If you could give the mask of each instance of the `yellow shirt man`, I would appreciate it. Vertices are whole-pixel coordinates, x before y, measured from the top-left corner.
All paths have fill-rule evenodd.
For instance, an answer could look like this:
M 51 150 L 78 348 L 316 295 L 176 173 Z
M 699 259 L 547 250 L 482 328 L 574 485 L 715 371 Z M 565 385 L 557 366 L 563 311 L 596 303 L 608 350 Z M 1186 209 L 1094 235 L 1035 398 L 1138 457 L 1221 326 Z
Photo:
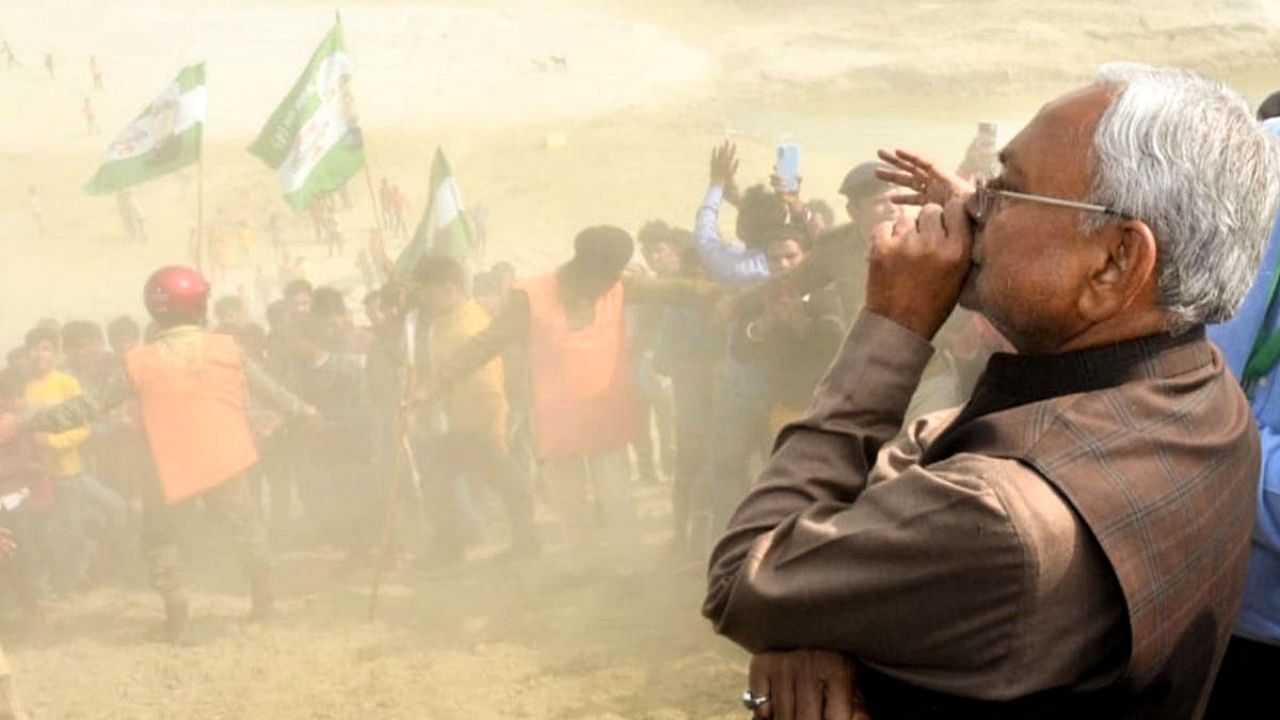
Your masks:
M 498 438 L 505 438 L 508 409 L 504 388 L 505 376 L 501 358 L 494 358 L 474 373 L 459 381 L 454 391 L 444 399 L 443 407 L 450 432 L 486 433 Z M 472 300 L 467 300 L 451 312 L 433 319 L 430 326 L 429 355 L 429 368 L 438 368 L 470 339 L 488 327 L 490 318 L 483 308 Z
M 46 459 L 47 467 L 53 479 L 65 479 L 81 474 L 83 467 L 79 446 L 90 438 L 91 432 L 86 425 L 72 430 L 47 436 Z M 63 372 L 54 370 L 39 378 L 29 381 L 25 388 L 24 397 L 27 407 L 34 410 L 55 405 L 82 394 L 80 383 L 72 376 Z

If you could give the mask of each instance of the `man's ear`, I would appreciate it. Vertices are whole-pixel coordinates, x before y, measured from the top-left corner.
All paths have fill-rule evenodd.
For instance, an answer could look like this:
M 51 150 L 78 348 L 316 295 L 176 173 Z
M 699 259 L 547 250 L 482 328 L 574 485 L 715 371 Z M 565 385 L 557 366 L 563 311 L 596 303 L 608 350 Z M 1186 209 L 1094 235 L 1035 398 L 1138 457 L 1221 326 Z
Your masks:
M 1135 219 L 1126 219 L 1104 229 L 1096 235 L 1095 242 L 1102 242 L 1100 261 L 1088 278 L 1078 304 L 1078 309 L 1082 317 L 1094 322 L 1100 322 L 1116 315 L 1128 308 L 1138 297 L 1149 296 L 1154 299 L 1156 290 L 1158 250 L 1155 235 L 1145 222 Z

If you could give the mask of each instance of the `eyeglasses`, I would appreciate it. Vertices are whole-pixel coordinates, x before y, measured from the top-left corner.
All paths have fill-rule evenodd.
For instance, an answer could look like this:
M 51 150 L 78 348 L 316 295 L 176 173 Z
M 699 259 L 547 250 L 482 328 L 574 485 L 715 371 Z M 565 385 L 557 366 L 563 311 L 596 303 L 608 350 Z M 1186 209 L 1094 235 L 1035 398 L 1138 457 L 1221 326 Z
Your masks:
M 1041 195 L 1017 192 L 990 187 L 987 181 L 979 181 L 975 186 L 975 190 L 971 200 L 970 213 L 978 224 L 984 223 L 990 216 L 1001 197 L 1028 201 L 1058 207 L 1112 215 L 1125 219 L 1132 219 L 1132 215 L 1107 206 L 1099 205 Z

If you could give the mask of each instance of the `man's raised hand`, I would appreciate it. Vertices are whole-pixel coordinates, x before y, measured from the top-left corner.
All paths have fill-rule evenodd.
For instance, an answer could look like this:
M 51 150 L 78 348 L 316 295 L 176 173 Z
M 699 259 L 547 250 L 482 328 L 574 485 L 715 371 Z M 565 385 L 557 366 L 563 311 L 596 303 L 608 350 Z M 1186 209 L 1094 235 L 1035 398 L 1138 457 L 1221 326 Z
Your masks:
M 965 197 L 956 197 L 943 207 L 931 204 L 924 207 L 915 221 L 904 217 L 893 223 L 882 223 L 873 231 L 869 256 L 866 295 L 866 309 L 889 319 L 928 340 L 933 337 L 954 308 L 971 267 L 972 231 L 968 215 L 964 207 Z
M 892 202 L 907 205 L 921 205 L 934 204 L 944 206 L 953 198 L 966 196 L 973 191 L 973 185 L 956 175 L 938 168 L 936 164 L 924 157 L 901 149 L 882 149 L 877 152 L 879 158 L 892 167 L 876 169 L 876 174 L 879 179 L 907 189 L 912 192 L 892 196 Z

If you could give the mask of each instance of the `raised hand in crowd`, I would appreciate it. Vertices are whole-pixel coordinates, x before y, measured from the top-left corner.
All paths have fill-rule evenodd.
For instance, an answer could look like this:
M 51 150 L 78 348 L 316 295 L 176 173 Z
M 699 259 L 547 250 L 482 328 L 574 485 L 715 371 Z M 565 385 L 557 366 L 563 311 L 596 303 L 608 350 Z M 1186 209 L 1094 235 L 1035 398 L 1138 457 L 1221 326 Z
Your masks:
M 945 205 L 954 197 L 967 195 L 973 191 L 973 185 L 959 176 L 942 169 L 928 159 L 902 149 L 882 149 L 877 152 L 879 158 L 892 167 L 877 169 L 876 174 L 879 179 L 906 188 L 912 192 L 893 196 L 892 201 L 899 204 L 920 206 L 928 204 Z
M 736 206 L 740 196 L 735 177 L 739 166 L 737 155 L 736 145 L 731 141 L 726 140 L 723 144 L 713 149 L 710 164 L 710 184 L 723 187 L 725 200 Z
M 870 720 L 857 687 L 855 667 L 850 659 L 840 653 L 818 650 L 800 650 L 791 652 L 761 653 L 753 655 L 749 668 L 748 690 L 743 702 L 753 707 L 753 717 L 763 720 Z

